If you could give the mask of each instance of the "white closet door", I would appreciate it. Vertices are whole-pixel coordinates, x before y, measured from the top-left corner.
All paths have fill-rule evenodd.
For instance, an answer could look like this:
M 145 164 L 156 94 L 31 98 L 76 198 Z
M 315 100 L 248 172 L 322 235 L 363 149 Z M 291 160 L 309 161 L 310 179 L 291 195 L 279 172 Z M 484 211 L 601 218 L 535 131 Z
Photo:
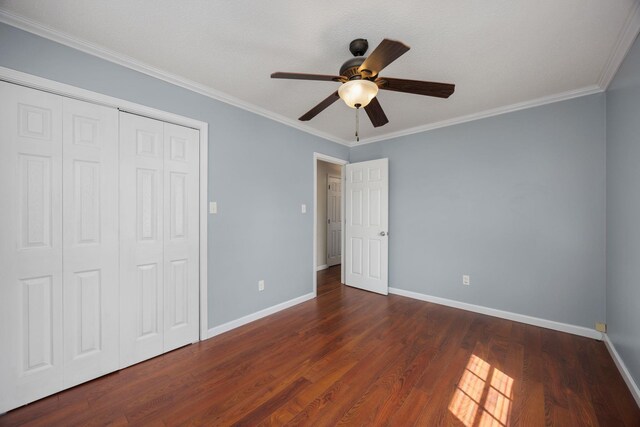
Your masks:
M 164 284 L 164 348 L 165 352 L 198 340 L 199 322 L 199 259 L 198 192 L 199 180 L 199 132 L 195 129 L 164 123 L 164 151 L 165 155 L 164 190 L 164 264 L 165 277 Z
M 62 388 L 63 375 L 62 338 L 62 184 L 62 97 L 6 83 L 0 81 L 0 198 L 2 205 L 0 212 L 0 259 L 3 263 L 0 272 L 0 413 L 58 391 Z
M 120 271 L 121 275 L 120 292 L 121 315 L 120 324 L 120 366 L 125 367 L 163 353 L 163 320 L 164 238 L 163 234 L 164 210 L 163 198 L 164 190 L 164 143 L 162 122 L 126 113 L 120 113 Z
M 64 388 L 69 387 L 118 369 L 119 348 L 118 227 L 118 156 L 118 110 L 71 99 L 63 98 L 63 171 L 64 263 L 63 267 L 64 329 Z

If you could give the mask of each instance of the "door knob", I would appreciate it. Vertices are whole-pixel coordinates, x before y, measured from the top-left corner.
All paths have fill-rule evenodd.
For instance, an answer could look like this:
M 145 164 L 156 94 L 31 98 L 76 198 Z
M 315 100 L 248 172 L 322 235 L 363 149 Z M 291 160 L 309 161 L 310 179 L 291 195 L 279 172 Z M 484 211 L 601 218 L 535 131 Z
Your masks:
M 385 231 L 382 231 L 378 234 L 381 236 L 385 236 L 386 235 Z

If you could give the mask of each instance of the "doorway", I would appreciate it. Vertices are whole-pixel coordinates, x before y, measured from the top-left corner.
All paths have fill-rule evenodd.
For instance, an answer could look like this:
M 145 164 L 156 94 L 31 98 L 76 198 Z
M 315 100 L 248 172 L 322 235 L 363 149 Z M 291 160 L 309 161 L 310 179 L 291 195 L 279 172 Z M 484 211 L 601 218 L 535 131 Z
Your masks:
M 313 262 L 314 290 L 317 296 L 320 292 L 326 277 L 340 278 L 340 282 L 344 283 L 344 275 L 342 270 L 344 242 L 344 206 L 343 199 L 344 167 L 347 163 L 346 161 L 317 153 L 314 153 L 314 254 Z

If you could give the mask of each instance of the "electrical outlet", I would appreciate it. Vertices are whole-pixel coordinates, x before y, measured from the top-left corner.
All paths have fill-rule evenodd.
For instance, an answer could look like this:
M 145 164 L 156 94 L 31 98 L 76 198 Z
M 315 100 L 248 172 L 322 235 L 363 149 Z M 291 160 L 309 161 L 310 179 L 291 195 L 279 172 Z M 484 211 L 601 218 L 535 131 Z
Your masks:
M 462 284 L 466 286 L 469 286 L 470 284 L 470 276 L 468 275 L 463 275 L 462 278 Z
M 596 322 L 596 330 L 603 333 L 606 333 L 606 323 Z
M 258 290 L 260 291 L 264 291 L 265 287 L 265 283 L 264 280 L 259 280 L 258 285 Z

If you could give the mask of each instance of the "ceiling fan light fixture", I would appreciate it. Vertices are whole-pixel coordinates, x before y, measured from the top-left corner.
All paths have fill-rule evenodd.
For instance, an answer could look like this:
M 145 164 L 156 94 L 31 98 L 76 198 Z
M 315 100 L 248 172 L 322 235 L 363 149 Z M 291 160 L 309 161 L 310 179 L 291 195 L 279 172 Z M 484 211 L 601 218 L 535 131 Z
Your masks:
M 337 91 L 339 96 L 350 108 L 365 108 L 378 93 L 378 87 L 373 81 L 362 79 L 351 80 L 342 84 Z

